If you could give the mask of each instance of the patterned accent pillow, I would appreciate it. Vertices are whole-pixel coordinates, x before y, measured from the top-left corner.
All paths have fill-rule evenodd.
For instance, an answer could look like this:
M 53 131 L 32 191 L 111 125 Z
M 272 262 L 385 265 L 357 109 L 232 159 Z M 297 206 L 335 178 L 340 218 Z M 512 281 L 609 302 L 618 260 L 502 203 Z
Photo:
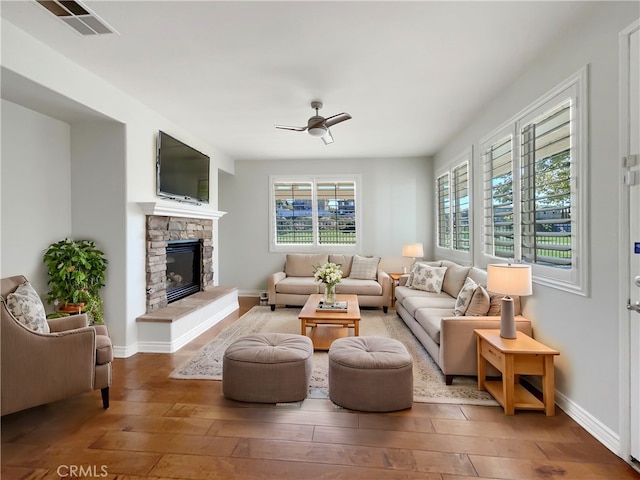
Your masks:
M 478 286 L 475 291 L 473 295 L 470 303 L 465 314 L 467 316 L 483 316 L 487 315 L 490 305 L 490 297 L 486 289 L 482 286 Z
M 456 300 L 454 312 L 456 316 L 460 316 L 464 315 L 468 308 L 475 291 L 478 286 L 471 278 L 467 277 L 462 287 L 459 292 Z
M 354 279 L 375 280 L 377 277 L 377 273 L 378 265 L 380 261 L 380 257 L 363 257 L 358 255 L 354 255 L 352 263 L 351 270 L 349 277 Z
M 18 321 L 31 330 L 40 333 L 50 333 L 50 329 L 46 317 L 44 306 L 38 294 L 28 281 L 19 286 L 14 292 L 7 295 L 6 304 L 9 311 Z
M 418 264 L 413 273 L 412 283 L 410 288 L 435 293 L 440 293 L 442 288 L 444 277 L 447 267 L 433 267 L 423 264 Z
M 432 262 L 416 262 L 412 264 L 410 271 L 409 277 L 404 286 L 407 287 L 411 287 L 413 280 L 415 270 L 418 266 L 423 265 L 431 266 L 436 267 L 440 267 L 442 262 L 438 261 L 434 261 Z

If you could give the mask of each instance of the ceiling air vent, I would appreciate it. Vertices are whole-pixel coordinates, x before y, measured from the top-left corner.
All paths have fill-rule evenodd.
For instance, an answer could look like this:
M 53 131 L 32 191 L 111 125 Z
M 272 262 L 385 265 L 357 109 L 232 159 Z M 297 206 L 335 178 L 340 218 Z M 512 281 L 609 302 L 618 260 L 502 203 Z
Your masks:
M 48 10 L 53 14 L 82 35 L 99 35 L 117 33 L 109 26 L 102 20 L 77 1 L 69 0 L 37 0 L 37 2 Z

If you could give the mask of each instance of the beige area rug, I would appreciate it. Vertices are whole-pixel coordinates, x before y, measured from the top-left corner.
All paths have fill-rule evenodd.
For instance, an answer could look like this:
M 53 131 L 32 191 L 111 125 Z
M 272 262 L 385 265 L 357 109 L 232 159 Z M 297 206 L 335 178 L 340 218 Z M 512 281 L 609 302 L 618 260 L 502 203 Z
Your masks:
M 390 337 L 400 340 L 412 355 L 414 363 L 414 402 L 426 403 L 468 404 L 477 405 L 497 405 L 496 401 L 486 392 L 477 390 L 477 380 L 471 377 L 455 377 L 453 385 L 447 386 L 442 373 L 423 347 L 400 318 L 393 311 L 385 314 L 380 310 L 365 310 L 361 312 L 360 336 L 371 336 Z M 222 380 L 222 358 L 227 346 L 240 337 L 251 334 L 271 332 L 300 334 L 299 308 L 279 308 L 272 312 L 269 306 L 256 306 L 249 311 L 196 353 L 193 357 L 170 374 L 170 378 Z M 328 352 L 314 352 L 314 367 L 309 390 L 309 398 L 328 398 Z

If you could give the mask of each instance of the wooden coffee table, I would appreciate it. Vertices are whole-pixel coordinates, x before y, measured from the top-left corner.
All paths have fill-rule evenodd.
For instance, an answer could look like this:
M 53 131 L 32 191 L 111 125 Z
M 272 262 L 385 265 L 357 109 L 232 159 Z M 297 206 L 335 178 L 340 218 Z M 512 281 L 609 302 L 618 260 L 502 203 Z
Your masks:
M 347 301 L 347 311 L 318 311 L 317 309 L 319 302 L 324 299 L 322 294 L 311 294 L 298 316 L 301 321 L 301 334 L 307 336 L 312 340 L 315 350 L 328 350 L 331 344 L 335 339 L 348 336 L 348 328 L 354 328 L 354 336 L 359 336 L 359 323 L 361 318 L 357 295 L 347 295 L 337 294 L 337 301 Z

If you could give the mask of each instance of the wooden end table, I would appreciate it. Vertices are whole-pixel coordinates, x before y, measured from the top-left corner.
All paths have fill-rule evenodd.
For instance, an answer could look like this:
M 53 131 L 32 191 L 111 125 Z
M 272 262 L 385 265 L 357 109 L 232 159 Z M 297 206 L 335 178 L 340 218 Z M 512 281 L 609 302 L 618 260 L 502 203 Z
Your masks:
M 347 311 L 318 311 L 317 309 L 319 302 L 324 299 L 322 294 L 311 294 L 303 307 L 299 315 L 301 322 L 301 334 L 308 336 L 312 341 L 314 346 L 314 350 L 328 350 L 332 342 L 338 338 L 348 336 L 348 328 L 354 328 L 354 336 L 359 336 L 359 323 L 361 317 L 357 295 L 338 294 L 336 301 L 347 301 Z M 308 326 L 312 329 L 308 332 L 307 330 Z
M 395 289 L 399 282 L 399 280 L 402 276 L 407 274 L 401 273 L 388 273 L 389 276 L 392 280 L 392 290 L 391 294 L 392 298 L 392 306 L 396 305 L 395 304 Z
M 517 338 L 513 339 L 501 338 L 499 330 L 476 329 L 477 343 L 478 389 L 488 391 L 503 407 L 506 415 L 513 415 L 516 409 L 543 410 L 547 416 L 555 416 L 554 389 L 554 356 L 560 353 L 548 347 L 521 332 L 516 332 Z M 538 400 L 534 395 L 517 382 L 519 374 L 530 375 L 538 375 L 542 376 L 543 401 Z M 502 381 L 486 381 L 486 365 L 487 361 L 502 373 Z

